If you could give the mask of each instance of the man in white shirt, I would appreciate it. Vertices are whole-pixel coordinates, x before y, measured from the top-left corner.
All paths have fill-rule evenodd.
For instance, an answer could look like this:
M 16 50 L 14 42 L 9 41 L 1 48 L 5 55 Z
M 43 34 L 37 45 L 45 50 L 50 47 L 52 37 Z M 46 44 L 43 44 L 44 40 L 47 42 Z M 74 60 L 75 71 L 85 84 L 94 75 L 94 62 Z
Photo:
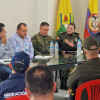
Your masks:
M 9 38 L 9 41 L 15 53 L 16 52 L 16 47 L 18 45 L 19 46 L 19 51 L 24 51 L 29 54 L 30 58 L 33 58 L 34 55 L 34 50 L 33 49 L 32 43 L 30 37 L 27 35 L 27 25 L 25 23 L 19 23 L 17 27 L 17 32 L 14 35 Z M 25 51 L 25 48 L 27 48 L 27 51 Z M 27 46 L 25 47 L 25 46 Z

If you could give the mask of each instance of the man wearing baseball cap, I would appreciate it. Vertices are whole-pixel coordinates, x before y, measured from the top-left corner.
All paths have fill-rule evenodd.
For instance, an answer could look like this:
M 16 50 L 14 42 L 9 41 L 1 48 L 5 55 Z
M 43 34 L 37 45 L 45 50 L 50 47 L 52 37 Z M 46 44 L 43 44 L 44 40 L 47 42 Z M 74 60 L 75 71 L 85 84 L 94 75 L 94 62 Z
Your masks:
M 25 89 L 25 82 L 24 80 L 25 76 L 25 72 L 29 66 L 30 62 L 30 58 L 28 54 L 23 51 L 16 53 L 12 58 L 11 62 L 12 70 L 12 74 L 10 74 L 8 79 L 0 83 L 0 100 L 3 100 L 10 97 L 20 95 L 24 95 L 26 94 Z
M 83 42 L 83 47 L 84 53 L 87 59 L 87 60 L 88 61 L 83 64 L 77 66 L 74 70 L 69 77 L 67 81 L 67 85 L 69 89 L 71 89 L 75 91 L 78 87 L 79 86 L 83 83 L 89 81 L 97 79 L 100 79 L 100 59 L 98 57 L 99 50 L 99 46 L 97 41 L 94 37 L 90 36 L 91 37 L 87 37 Z M 88 100 L 87 97 L 87 96 L 88 95 L 84 94 L 83 93 L 82 100 Z

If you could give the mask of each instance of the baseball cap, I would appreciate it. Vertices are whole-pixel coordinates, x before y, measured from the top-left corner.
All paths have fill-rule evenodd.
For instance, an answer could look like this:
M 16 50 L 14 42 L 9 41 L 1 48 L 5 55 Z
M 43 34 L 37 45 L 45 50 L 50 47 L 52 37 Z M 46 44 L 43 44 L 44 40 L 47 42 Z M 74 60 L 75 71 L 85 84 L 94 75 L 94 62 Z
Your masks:
M 94 50 L 98 49 L 99 45 L 98 42 L 94 37 L 90 36 L 86 38 L 83 42 L 83 48 L 87 50 Z
M 13 56 L 11 61 L 12 67 L 16 72 L 21 72 L 22 73 L 26 71 L 26 70 L 29 66 L 30 62 L 30 58 L 28 54 L 23 51 L 19 51 L 21 52 L 18 52 Z

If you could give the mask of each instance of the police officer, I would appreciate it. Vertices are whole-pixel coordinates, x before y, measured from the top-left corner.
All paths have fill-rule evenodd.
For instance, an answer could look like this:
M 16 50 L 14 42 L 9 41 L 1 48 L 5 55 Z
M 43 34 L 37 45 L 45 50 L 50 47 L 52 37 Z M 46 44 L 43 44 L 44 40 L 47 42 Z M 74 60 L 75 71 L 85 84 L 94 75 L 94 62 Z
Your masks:
M 77 66 L 68 78 L 67 83 L 68 88 L 73 90 L 75 91 L 78 87 L 79 86 L 83 83 L 89 81 L 97 79 L 100 79 L 100 60 L 98 56 L 99 48 L 98 42 L 97 41 L 94 37 L 90 36 L 91 37 L 88 37 L 84 40 L 83 45 L 83 47 L 84 53 L 87 59 L 87 62 L 83 64 Z M 86 93 L 85 95 L 84 93 L 81 100 L 88 100 L 87 97 Z
M 48 55 L 50 52 L 49 48 L 50 46 L 50 42 L 54 40 L 53 39 L 52 37 L 48 35 L 49 28 L 49 24 L 46 22 L 42 22 L 40 25 L 40 32 L 39 33 L 35 35 L 31 38 L 33 46 L 34 46 L 34 49 L 35 55 Z
M 79 38 L 79 33 L 76 33 L 75 30 L 75 24 L 73 23 L 69 23 L 67 27 L 67 32 L 61 33 L 59 37 L 57 37 L 57 39 L 59 46 L 60 53 L 61 53 L 65 54 L 67 50 L 68 51 L 76 51 L 77 49 L 77 40 L 81 38 Z

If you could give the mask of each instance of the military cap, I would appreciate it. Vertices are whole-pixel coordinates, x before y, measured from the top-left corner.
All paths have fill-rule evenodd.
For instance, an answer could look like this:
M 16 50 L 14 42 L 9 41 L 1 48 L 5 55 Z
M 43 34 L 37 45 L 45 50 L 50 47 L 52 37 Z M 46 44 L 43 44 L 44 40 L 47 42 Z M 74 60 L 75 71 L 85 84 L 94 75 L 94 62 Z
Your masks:
M 83 42 L 83 48 L 87 50 L 94 50 L 98 49 L 99 45 L 98 42 L 94 37 L 90 36 L 86 38 Z
M 11 61 L 12 67 L 15 71 L 21 72 L 25 72 L 26 70 L 29 66 L 30 62 L 30 58 L 28 54 L 23 51 L 19 51 L 21 52 L 18 52 L 13 56 Z M 18 67 L 15 66 L 16 64 L 17 66 Z

